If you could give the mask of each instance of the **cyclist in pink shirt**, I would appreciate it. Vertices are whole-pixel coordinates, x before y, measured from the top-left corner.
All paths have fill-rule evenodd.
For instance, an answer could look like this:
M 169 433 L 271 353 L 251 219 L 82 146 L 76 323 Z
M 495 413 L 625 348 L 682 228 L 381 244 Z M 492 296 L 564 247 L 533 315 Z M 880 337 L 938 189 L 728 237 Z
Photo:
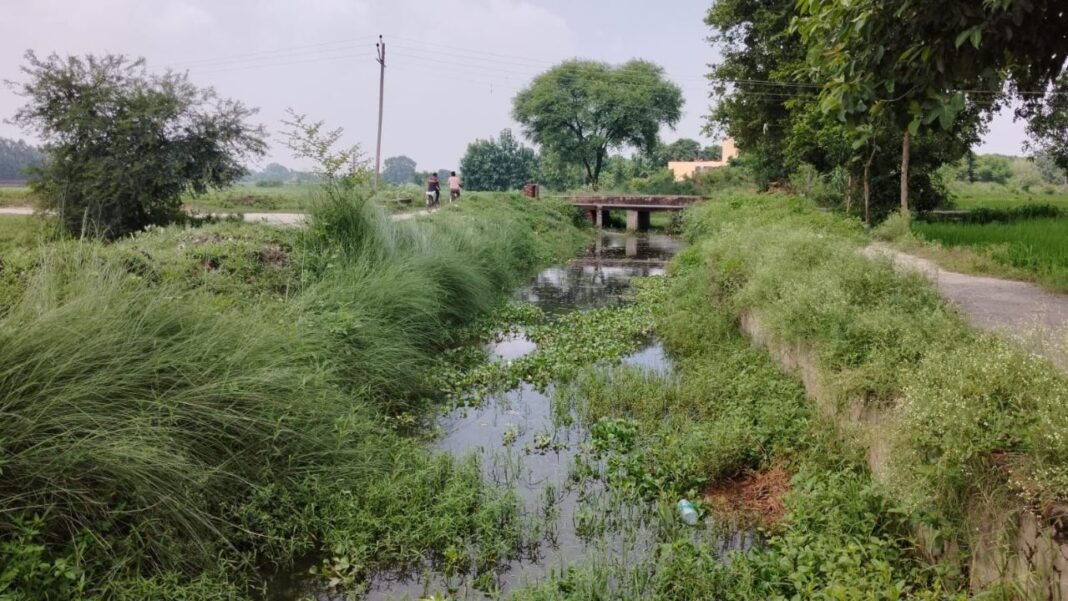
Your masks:
M 448 179 L 448 183 L 450 191 L 450 203 L 460 197 L 462 185 L 455 171 L 453 171 Z

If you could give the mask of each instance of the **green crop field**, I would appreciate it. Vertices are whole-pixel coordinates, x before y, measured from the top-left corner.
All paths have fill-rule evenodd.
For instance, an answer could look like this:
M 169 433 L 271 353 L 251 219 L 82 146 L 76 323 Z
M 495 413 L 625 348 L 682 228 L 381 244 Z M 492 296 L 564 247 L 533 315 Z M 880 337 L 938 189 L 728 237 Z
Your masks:
M 916 222 L 913 226 L 913 231 L 926 240 L 936 241 L 948 248 L 964 247 L 974 250 L 1001 264 L 1021 270 L 1043 283 L 1059 289 L 1068 289 L 1068 218 L 1047 218 L 1022 220 L 1008 223 L 995 223 L 981 224 Z
M 956 209 L 975 209 L 979 208 L 996 209 L 1009 209 L 1029 205 L 1051 205 L 1068 210 L 1068 187 L 1044 186 L 1032 188 L 1028 191 L 996 183 L 969 183 L 955 182 L 950 186 Z

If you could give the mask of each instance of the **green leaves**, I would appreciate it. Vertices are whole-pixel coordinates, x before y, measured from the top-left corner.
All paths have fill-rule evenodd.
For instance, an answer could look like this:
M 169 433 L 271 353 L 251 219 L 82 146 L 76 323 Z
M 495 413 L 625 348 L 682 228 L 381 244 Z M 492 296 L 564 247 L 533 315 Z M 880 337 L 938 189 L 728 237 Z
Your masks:
M 23 71 L 28 80 L 14 86 L 28 101 L 15 114 L 14 123 L 43 137 L 49 162 L 36 172 L 35 191 L 43 198 L 43 208 L 56 212 L 66 230 L 73 235 L 117 238 L 153 225 L 165 225 L 180 217 L 181 197 L 185 192 L 204 193 L 210 188 L 227 186 L 247 173 L 243 162 L 265 154 L 264 130 L 247 122 L 254 112 L 239 102 L 218 98 L 212 90 L 196 88 L 184 74 L 149 75 L 142 61 L 119 55 L 63 57 L 54 54 L 42 60 L 29 51 Z
M 538 157 L 532 149 L 519 144 L 509 129 L 504 129 L 497 139 L 477 140 L 469 145 L 460 165 L 465 187 L 472 190 L 499 191 L 516 190 L 534 179 L 538 169 Z
M 965 42 L 970 40 L 973 48 L 978 49 L 982 38 L 982 32 L 981 27 L 977 25 L 963 31 L 957 35 L 954 44 L 956 48 L 960 48 Z M 1011 29 L 1008 31 L 1011 37 Z
M 597 186 L 604 161 L 610 149 L 630 146 L 643 150 L 655 147 L 657 134 L 661 125 L 673 126 L 681 116 L 682 96 L 680 88 L 665 78 L 662 68 L 646 61 L 634 60 L 617 67 L 598 62 L 573 60 L 562 63 L 535 78 L 529 87 L 520 92 L 513 100 L 513 117 L 523 126 L 525 134 L 545 152 L 550 152 L 563 161 L 583 167 L 588 183 Z

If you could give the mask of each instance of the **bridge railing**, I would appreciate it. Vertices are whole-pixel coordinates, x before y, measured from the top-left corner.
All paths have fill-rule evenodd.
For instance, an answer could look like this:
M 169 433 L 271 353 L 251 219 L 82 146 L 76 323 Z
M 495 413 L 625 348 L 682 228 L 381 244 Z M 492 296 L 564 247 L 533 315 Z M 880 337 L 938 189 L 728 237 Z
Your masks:
M 699 196 L 671 195 L 605 195 L 601 196 L 587 195 L 560 196 L 576 206 L 597 207 L 609 207 L 613 206 L 630 207 L 646 207 L 650 208 L 659 207 L 669 208 L 676 207 L 685 207 L 704 199 Z

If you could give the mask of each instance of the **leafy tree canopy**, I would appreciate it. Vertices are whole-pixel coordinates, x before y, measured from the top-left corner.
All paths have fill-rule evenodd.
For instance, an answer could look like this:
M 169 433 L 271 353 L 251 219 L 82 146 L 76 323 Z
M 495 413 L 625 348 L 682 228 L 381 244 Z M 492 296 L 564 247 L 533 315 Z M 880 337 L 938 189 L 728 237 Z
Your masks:
M 789 172 L 785 158 L 785 150 L 791 129 L 792 113 L 787 100 L 815 94 L 810 87 L 792 84 L 793 74 L 804 59 L 805 50 L 799 35 L 789 31 L 789 25 L 795 14 L 795 0 L 716 0 L 706 15 L 705 22 L 711 29 L 710 42 L 716 47 L 721 59 L 712 66 L 709 78 L 716 102 L 710 113 L 707 128 L 708 132 L 723 131 L 733 138 L 744 153 L 759 187 L 766 188 L 773 181 L 785 181 Z
M 950 0 L 932 3 L 925 0 L 894 0 L 886 2 L 843 2 L 839 0 L 799 0 L 798 28 L 808 43 L 810 64 L 820 79 L 824 109 L 838 111 L 843 118 L 855 113 L 866 113 L 893 104 L 914 135 L 922 125 L 936 123 L 948 130 L 970 100 L 993 109 L 1006 79 L 1019 90 L 1043 89 L 1061 73 L 1068 58 L 1068 34 L 1054 23 L 1064 23 L 1064 0 Z
M 509 129 L 504 129 L 496 139 L 477 140 L 469 145 L 460 163 L 460 168 L 466 188 L 474 190 L 495 191 L 516 190 L 532 180 L 537 176 L 539 164 L 537 155 L 533 150 L 520 144 Z
M 385 181 L 392 184 L 399 185 L 408 184 L 416 182 L 417 170 L 415 161 L 409 157 L 402 155 L 384 159 L 384 166 L 381 177 Z
M 670 161 L 719 160 L 722 154 L 722 148 L 718 145 L 711 145 L 703 148 L 698 140 L 687 138 L 682 138 L 669 144 L 660 143 L 649 153 L 651 161 L 658 167 L 664 167 Z
M 1033 102 L 1030 107 L 1024 110 L 1025 115 L 1031 115 L 1028 130 L 1032 138 L 1029 146 L 1058 166 L 1062 172 L 1068 171 L 1068 72 L 1061 75 L 1046 95 L 1046 102 Z
M 263 128 L 250 126 L 246 121 L 254 112 L 238 102 L 220 98 L 210 89 L 196 88 L 183 73 L 148 74 L 143 60 L 133 60 L 121 55 L 40 58 L 28 51 L 22 72 L 27 80 L 10 84 L 27 102 L 14 116 L 14 122 L 44 139 L 48 163 L 33 171 L 33 185 L 46 209 L 55 210 L 68 233 L 115 238 L 150 226 L 168 224 L 180 214 L 182 195 L 229 185 L 246 174 L 245 161 L 265 153 Z
M 648 150 L 655 146 L 661 125 L 674 126 L 680 117 L 683 99 L 680 88 L 666 79 L 662 68 L 648 61 L 634 60 L 617 67 L 594 61 L 571 60 L 560 64 L 540 75 L 513 99 L 513 116 L 523 126 L 525 134 L 543 149 L 553 152 L 559 159 L 582 166 L 589 184 L 596 188 L 609 150 L 629 146 L 639 150 Z
M 270 163 L 263 168 L 259 175 L 265 180 L 278 181 L 287 181 L 291 176 L 292 172 L 286 167 L 278 163 Z
M 976 158 L 974 165 L 974 181 L 989 182 L 1004 184 L 1013 176 L 1013 171 L 1009 160 L 1005 157 L 994 155 L 981 155 Z

